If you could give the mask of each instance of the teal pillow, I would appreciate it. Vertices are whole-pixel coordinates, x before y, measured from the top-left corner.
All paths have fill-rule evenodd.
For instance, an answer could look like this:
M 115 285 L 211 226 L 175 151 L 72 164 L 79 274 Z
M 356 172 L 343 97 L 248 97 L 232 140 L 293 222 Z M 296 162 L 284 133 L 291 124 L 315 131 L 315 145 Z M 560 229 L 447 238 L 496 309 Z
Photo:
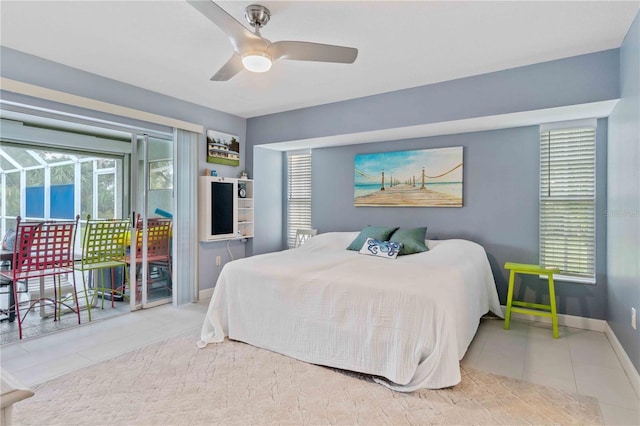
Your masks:
M 372 238 L 376 240 L 383 241 L 388 241 L 390 237 L 398 228 L 396 227 L 367 226 L 366 226 L 347 248 L 347 250 L 351 250 L 358 251 L 362 248 L 368 238 Z
M 410 229 L 400 228 L 394 232 L 389 241 L 394 242 L 402 243 L 403 246 L 398 255 L 400 256 L 413 254 L 428 251 L 428 248 L 425 243 L 425 238 L 427 227 L 419 227 Z

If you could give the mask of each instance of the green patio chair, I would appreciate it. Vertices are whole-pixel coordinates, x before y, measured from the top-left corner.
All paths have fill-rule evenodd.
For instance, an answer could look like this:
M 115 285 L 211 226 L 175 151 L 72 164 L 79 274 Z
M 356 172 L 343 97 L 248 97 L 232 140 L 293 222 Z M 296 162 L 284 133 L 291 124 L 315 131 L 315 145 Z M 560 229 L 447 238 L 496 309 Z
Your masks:
M 129 231 L 129 219 L 93 220 L 88 215 L 82 248 L 82 258 L 75 265 L 76 270 L 82 272 L 84 293 L 89 318 L 91 322 L 91 307 L 97 304 L 97 294 L 101 293 L 102 303 L 101 308 L 104 309 L 105 289 L 104 274 L 100 272 L 98 280 L 94 279 L 91 303 L 89 299 L 89 291 L 86 281 L 85 272 L 123 267 L 126 277 L 126 236 Z M 112 307 L 114 307 L 114 299 L 116 293 L 124 296 L 124 292 L 118 290 L 124 287 L 115 285 L 115 275 L 112 270 L 110 290 Z

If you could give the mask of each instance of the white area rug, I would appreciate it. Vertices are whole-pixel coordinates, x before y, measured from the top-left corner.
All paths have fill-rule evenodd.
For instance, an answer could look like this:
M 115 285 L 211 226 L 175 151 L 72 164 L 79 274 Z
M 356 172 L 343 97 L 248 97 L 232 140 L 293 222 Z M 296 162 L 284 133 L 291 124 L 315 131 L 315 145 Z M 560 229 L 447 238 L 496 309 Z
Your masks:
M 463 370 L 462 382 L 453 388 L 405 393 L 395 392 L 373 382 L 370 377 L 309 364 L 245 344 L 231 341 L 201 349 L 196 349 L 197 333 L 192 333 L 169 339 L 120 356 L 102 364 L 86 368 L 37 386 L 35 396 L 14 406 L 14 420 L 17 425 L 70 425 L 75 424 L 122 425 L 302 424 L 313 425 L 336 424 L 348 425 L 461 424 L 602 424 L 598 403 L 593 398 L 574 395 L 473 369 Z

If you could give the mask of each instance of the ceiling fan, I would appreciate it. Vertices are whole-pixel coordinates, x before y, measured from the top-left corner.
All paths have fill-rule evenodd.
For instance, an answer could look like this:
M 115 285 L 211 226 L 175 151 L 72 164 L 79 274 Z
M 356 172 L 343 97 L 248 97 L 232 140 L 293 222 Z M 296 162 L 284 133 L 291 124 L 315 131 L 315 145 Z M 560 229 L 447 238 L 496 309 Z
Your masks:
M 255 72 L 265 72 L 269 70 L 273 62 L 280 59 L 341 63 L 354 63 L 359 51 L 355 48 L 332 45 L 298 41 L 282 41 L 272 42 L 261 36 L 259 29 L 265 26 L 269 20 L 271 15 L 269 10 L 263 6 L 254 4 L 246 7 L 245 17 L 251 26 L 255 29 L 253 33 L 230 15 L 223 9 L 212 1 L 192 0 L 187 0 L 188 3 L 219 27 L 226 33 L 235 51 L 232 56 L 210 80 L 215 81 L 226 81 L 244 69 Z

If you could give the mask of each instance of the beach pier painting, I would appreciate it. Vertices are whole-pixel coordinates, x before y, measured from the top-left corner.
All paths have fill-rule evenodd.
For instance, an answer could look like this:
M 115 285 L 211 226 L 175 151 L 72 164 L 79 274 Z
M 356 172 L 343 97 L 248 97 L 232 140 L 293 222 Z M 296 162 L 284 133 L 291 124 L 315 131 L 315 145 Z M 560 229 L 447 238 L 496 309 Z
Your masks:
M 463 147 L 457 147 L 365 154 L 356 155 L 354 161 L 354 206 L 427 207 L 463 207 Z

